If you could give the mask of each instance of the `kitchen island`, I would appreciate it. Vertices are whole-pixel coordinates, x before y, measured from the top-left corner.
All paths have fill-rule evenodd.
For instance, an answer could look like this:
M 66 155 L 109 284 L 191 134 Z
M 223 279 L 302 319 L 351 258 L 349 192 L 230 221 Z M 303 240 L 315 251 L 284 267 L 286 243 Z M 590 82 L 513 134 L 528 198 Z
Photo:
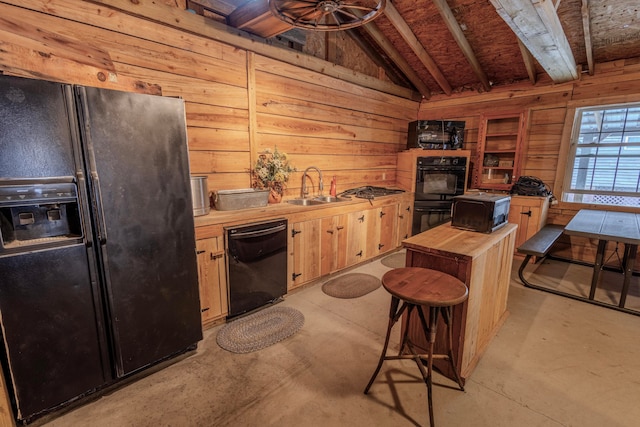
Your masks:
M 507 301 L 517 225 L 508 224 L 490 234 L 474 232 L 457 229 L 446 223 L 404 240 L 402 244 L 406 249 L 406 266 L 430 268 L 450 274 L 465 283 L 469 289 L 469 296 L 467 301 L 454 307 L 452 331 L 453 335 L 453 349 L 456 366 L 463 381 L 471 374 L 488 345 L 507 317 Z M 411 340 L 426 352 L 426 339 L 416 316 L 409 324 L 403 323 L 403 330 L 408 327 Z M 455 380 L 455 376 L 446 360 L 436 360 L 433 365 L 447 377 Z M 436 342 L 436 353 L 445 351 L 444 327 L 438 326 L 438 336 Z

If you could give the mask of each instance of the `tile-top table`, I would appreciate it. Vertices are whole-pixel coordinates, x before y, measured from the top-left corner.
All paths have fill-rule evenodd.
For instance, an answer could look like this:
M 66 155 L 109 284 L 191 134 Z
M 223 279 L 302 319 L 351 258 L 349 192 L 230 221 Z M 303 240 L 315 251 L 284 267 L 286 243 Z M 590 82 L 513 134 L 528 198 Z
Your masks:
M 581 209 L 567 225 L 564 230 L 565 234 L 590 238 L 599 240 L 593 272 L 589 300 L 594 300 L 597 284 L 602 267 L 605 248 L 607 241 L 613 241 L 626 244 L 623 259 L 624 280 L 618 307 L 624 308 L 625 303 L 637 253 L 637 248 L 640 243 L 640 214 L 621 212 Z

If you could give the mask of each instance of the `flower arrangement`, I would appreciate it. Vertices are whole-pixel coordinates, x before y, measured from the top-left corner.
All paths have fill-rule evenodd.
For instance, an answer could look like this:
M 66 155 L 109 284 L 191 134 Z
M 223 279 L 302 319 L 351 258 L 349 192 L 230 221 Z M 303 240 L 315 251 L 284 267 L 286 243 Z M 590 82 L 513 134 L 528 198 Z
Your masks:
M 279 151 L 275 146 L 273 152 L 269 149 L 260 154 L 256 162 L 254 169 L 251 170 L 252 180 L 252 187 L 260 189 L 271 189 L 270 202 L 272 197 L 276 198 L 275 202 L 279 202 L 282 197 L 287 180 L 288 181 L 290 173 L 296 171 L 295 167 L 291 166 L 286 153 Z

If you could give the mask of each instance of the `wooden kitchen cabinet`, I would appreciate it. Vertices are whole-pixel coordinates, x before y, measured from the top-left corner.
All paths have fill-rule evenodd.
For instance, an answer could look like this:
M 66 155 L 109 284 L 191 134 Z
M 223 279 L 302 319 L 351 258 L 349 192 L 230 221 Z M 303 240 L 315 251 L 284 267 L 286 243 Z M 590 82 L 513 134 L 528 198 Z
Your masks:
M 367 227 L 367 247 L 366 254 L 367 258 L 371 258 L 395 248 L 396 234 L 396 227 L 398 204 L 394 204 L 371 209 L 369 213 L 369 223 Z
M 322 220 L 319 218 L 290 224 L 290 228 L 288 247 L 290 251 L 289 256 L 289 265 L 291 268 L 291 273 L 289 277 L 288 289 L 292 289 L 321 276 L 321 232 Z
M 348 214 L 347 227 L 347 244 L 346 265 L 349 266 L 356 264 L 368 258 L 367 249 L 367 239 L 368 235 L 371 210 L 364 210 L 362 211 L 358 211 Z
M 397 219 L 397 227 L 396 236 L 395 247 L 398 247 L 402 245 L 402 241 L 410 237 L 412 230 L 413 206 L 413 201 L 409 197 L 407 200 L 402 202 L 398 204 Z
M 196 241 L 198 271 L 200 301 L 201 307 L 201 318 L 203 327 L 208 327 L 213 325 L 215 321 L 224 317 L 228 314 L 227 285 L 224 252 L 224 242 L 222 236 L 201 239 Z
M 520 174 L 521 149 L 526 129 L 526 114 L 522 112 L 489 115 L 481 115 L 474 175 L 474 188 L 485 189 L 509 190 Z
M 345 268 L 347 264 L 347 230 L 348 216 L 344 214 L 322 218 L 321 229 L 321 275 L 326 275 Z
M 538 196 L 523 196 L 513 195 L 511 199 L 508 222 L 513 223 L 518 225 L 516 236 L 515 249 L 516 249 L 543 227 L 546 223 L 549 204 L 549 198 Z

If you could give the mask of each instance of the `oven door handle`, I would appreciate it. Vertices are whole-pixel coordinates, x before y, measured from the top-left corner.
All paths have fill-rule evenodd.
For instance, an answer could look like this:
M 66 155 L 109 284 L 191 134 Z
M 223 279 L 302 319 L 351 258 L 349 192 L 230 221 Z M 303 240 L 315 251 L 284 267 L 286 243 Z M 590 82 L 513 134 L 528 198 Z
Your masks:
M 415 207 L 414 205 L 414 213 L 423 212 L 450 212 L 450 208 L 442 208 L 422 207 Z
M 240 232 L 230 235 L 229 238 L 234 239 L 244 239 L 263 236 L 276 233 L 285 230 L 287 226 L 286 223 L 278 226 L 266 229 L 254 231 L 244 232 Z
M 419 166 L 421 167 L 417 167 L 417 171 L 420 172 L 442 171 L 466 171 L 466 167 L 464 166 L 450 166 L 452 167 L 446 166 L 447 167 L 441 166 Z

